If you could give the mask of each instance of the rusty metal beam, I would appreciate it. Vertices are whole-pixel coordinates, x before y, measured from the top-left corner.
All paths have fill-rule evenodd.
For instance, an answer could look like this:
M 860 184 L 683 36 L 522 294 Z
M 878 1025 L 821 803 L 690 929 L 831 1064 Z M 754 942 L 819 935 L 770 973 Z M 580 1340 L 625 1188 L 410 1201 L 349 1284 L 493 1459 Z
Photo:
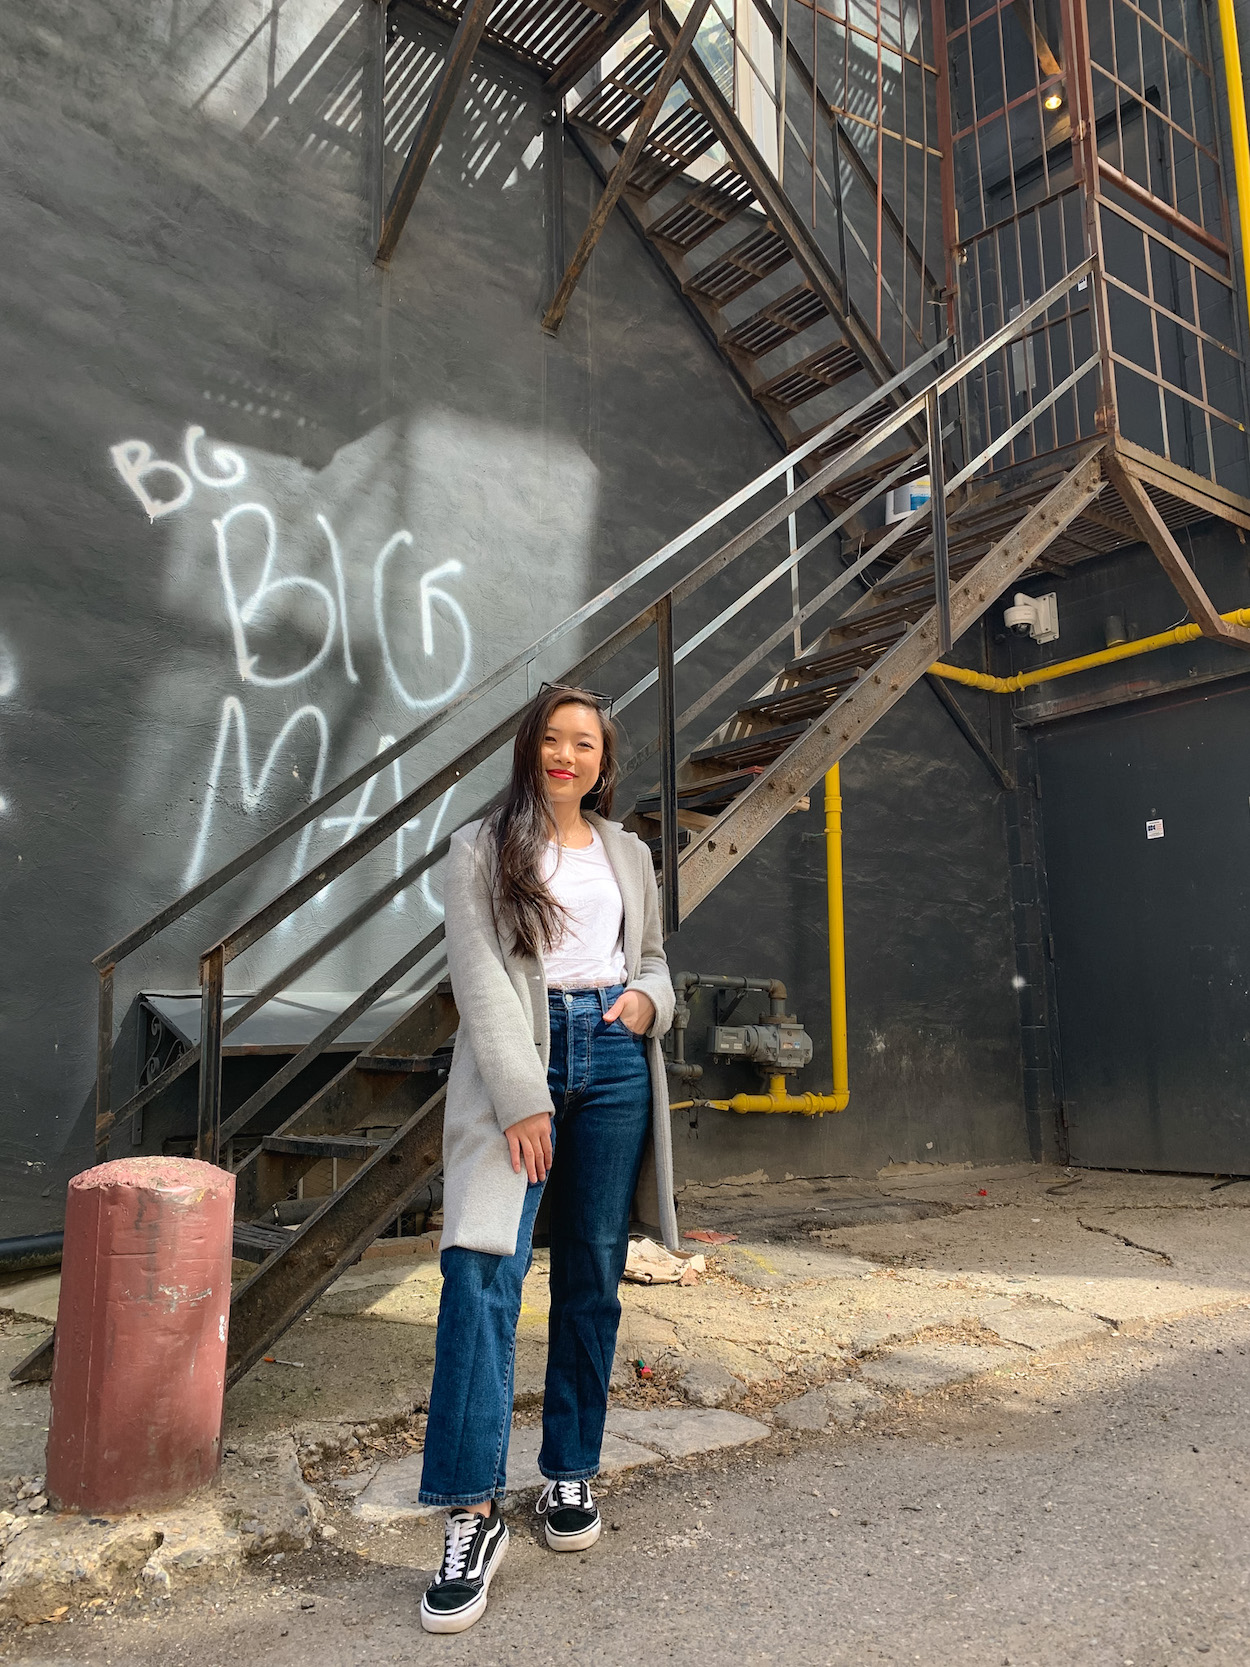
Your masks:
M 680 864 L 682 914 L 685 919 L 770 830 L 926 671 L 936 658 L 938 623 L 934 608 L 795 741 L 710 827 L 692 841 Z M 1018 578 L 1103 489 L 1101 453 L 1095 453 L 1070 472 L 951 589 L 951 610 L 954 635 L 958 637 Z
M 1250 647 L 1250 630 L 1230 624 L 1223 620 L 1141 482 L 1126 468 L 1116 454 L 1109 450 L 1106 456 L 1106 473 L 1119 494 L 1142 538 L 1150 547 L 1187 607 L 1193 620 L 1206 638 L 1243 647 Z
M 494 0 L 467 0 L 440 76 L 392 193 L 383 218 L 375 259 L 380 264 L 390 260 L 447 124 L 490 16 Z
M 695 0 L 673 44 L 655 85 L 645 102 L 623 151 L 590 218 L 586 228 L 542 321 L 543 330 L 552 336 L 558 332 L 575 288 L 640 157 L 655 120 L 679 75 L 711 0 Z

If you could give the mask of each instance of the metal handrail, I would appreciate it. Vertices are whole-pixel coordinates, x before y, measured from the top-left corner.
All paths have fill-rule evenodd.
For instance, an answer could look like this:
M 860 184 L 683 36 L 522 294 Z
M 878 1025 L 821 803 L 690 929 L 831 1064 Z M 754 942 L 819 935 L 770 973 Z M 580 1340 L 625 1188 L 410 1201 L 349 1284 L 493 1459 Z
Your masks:
M 923 461 L 923 447 L 881 477 L 850 507 L 678 648 L 673 641 L 672 609 L 809 501 L 856 467 L 900 428 L 922 415 L 930 425 L 929 468 L 940 467 L 942 448 L 933 425 L 940 398 L 1022 334 L 1094 268 L 1089 259 L 955 365 L 939 371 L 929 386 L 884 417 L 598 644 L 565 674 L 579 682 L 655 623 L 659 640 L 656 672 L 626 693 L 627 701 L 659 681 L 661 730 L 657 742 L 630 761 L 633 768 L 657 750 L 661 752 L 661 844 L 666 928 L 678 925 L 676 789 L 676 735 L 790 632 L 790 621 L 680 716 L 674 711 L 674 665 L 826 539 L 843 522 Z M 201 956 L 201 1042 L 118 1111 L 118 1119 L 139 1108 L 195 1062 L 200 1064 L 200 1152 L 217 1159 L 221 1135 L 234 1133 L 345 1027 L 335 1019 L 283 1069 L 281 1084 L 261 1090 L 223 1126 L 220 1118 L 221 1046 L 227 1034 L 369 918 L 390 898 L 446 855 L 447 838 L 366 900 L 274 977 L 228 1020 L 223 1013 L 225 967 L 511 739 L 521 721 L 518 711 L 497 725 L 341 846 L 331 857 L 293 882 L 223 937 Z M 761 490 L 879 403 L 886 390 L 880 388 L 769 469 L 508 663 L 330 792 L 209 878 L 215 889 L 246 867 L 439 727 L 455 711 L 471 704 L 679 553 Z M 992 442 L 982 453 L 833 580 L 793 618 L 805 620 L 929 514 L 936 532 L 945 525 L 945 498 L 1096 365 L 1096 353 Z M 97 1083 L 97 1133 L 105 1137 L 115 1121 L 108 1104 L 114 958 L 102 961 L 99 1043 L 103 1092 Z M 437 947 L 443 931 L 437 928 L 352 1004 L 353 1019 Z M 153 920 L 176 919 L 208 894 L 198 886 Z M 950 345 L 944 342 L 896 380 L 909 380 Z M 117 958 L 148 938 L 134 933 L 115 947 Z

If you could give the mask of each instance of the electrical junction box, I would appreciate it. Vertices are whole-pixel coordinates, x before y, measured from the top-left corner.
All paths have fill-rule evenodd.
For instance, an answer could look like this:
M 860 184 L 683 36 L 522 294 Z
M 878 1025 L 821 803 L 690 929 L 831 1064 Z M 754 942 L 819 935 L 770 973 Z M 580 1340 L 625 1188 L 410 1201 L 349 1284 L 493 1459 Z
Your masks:
M 811 1062 L 814 1044 L 799 1024 L 769 1024 L 771 1025 L 717 1026 L 711 1028 L 708 1037 L 708 1052 L 720 1058 L 752 1062 L 782 1071 L 798 1070 Z

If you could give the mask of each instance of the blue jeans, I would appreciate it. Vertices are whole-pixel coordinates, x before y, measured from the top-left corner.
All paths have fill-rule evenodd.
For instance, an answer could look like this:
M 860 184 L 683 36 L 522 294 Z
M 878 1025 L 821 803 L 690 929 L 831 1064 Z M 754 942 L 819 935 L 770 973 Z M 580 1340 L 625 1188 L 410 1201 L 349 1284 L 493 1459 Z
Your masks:
M 644 1039 L 602 1016 L 622 992 L 617 987 L 550 993 L 550 1087 L 554 1109 L 553 1162 L 545 1186 L 550 1194 L 550 1307 L 540 1472 L 550 1480 L 576 1480 L 597 1475 L 620 1313 L 618 1287 L 627 1254 L 629 1213 L 651 1121 L 651 1082 Z M 421 1503 L 452 1508 L 504 1497 L 512 1410 L 515 1345 L 524 1279 L 532 1263 L 532 1230 L 545 1183 L 527 1188 L 515 1255 L 500 1257 L 455 1246 L 441 1253 L 443 1280 L 420 1494 Z

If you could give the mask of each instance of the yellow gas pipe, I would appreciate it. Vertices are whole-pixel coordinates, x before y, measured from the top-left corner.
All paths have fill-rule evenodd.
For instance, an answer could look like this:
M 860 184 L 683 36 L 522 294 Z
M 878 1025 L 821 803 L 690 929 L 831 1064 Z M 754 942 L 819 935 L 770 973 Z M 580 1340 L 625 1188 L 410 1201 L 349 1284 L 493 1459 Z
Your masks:
M 1247 305 L 1250 306 L 1250 143 L 1247 136 L 1247 121 L 1240 55 L 1233 0 L 1218 0 L 1218 8 L 1228 101 L 1228 109 L 1234 160 L 1234 168 L 1243 260 L 1243 282 L 1246 288 Z
M 729 1100 L 699 1102 L 713 1107 L 737 1112 L 792 1113 L 815 1115 L 845 1110 L 850 1099 L 847 1030 L 840 769 L 836 763 L 825 775 L 825 819 L 831 1016 L 833 1067 L 833 1093 L 788 1094 L 784 1074 L 771 1077 L 767 1094 L 738 1094 Z
M 1153 636 L 1119 644 L 1091 654 L 1002 678 L 942 663 L 935 663 L 928 669 L 932 675 L 991 693 L 1008 694 L 1042 683 L 1193 640 L 1202 634 L 1197 624 L 1189 624 Z M 1240 626 L 1250 626 L 1250 609 L 1240 609 L 1221 615 L 1225 622 Z

